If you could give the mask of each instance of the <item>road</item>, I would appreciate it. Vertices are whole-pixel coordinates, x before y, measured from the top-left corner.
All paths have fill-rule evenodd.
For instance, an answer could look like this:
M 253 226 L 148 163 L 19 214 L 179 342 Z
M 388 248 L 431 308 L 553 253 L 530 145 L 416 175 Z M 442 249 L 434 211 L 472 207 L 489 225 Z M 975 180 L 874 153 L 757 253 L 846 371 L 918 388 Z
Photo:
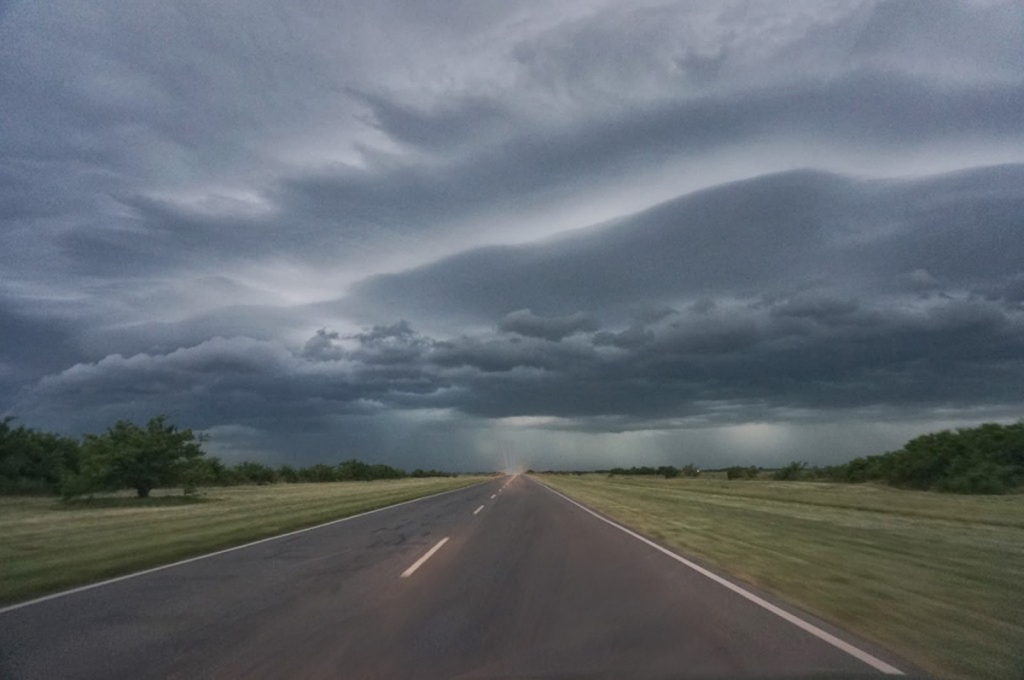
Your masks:
M 822 673 L 859 676 L 879 674 L 877 668 L 661 552 L 522 475 L 493 481 L 0 613 L 0 678 L 519 678 L 572 678 L 802 677 Z M 814 630 L 825 629 L 863 651 L 869 646 L 799 614 Z

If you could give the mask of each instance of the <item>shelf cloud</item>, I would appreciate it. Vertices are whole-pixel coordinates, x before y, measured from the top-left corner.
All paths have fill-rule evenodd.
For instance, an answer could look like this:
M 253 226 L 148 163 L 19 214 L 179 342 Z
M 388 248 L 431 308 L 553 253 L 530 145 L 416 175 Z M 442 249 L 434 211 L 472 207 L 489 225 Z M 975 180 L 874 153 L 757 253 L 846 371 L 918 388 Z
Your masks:
M 127 8 L 100 0 L 83 9 L 12 1 L 0 5 L 0 329 L 0 411 L 31 425 L 76 434 L 159 413 L 208 432 L 223 455 L 305 463 L 355 455 L 413 466 L 488 470 L 511 441 L 526 465 L 589 468 L 614 463 L 828 462 L 894 447 L 920 430 L 1021 416 L 1024 390 L 1024 7 L 1012 1 L 839 1 L 754 5 L 742 2 L 632 3 L 375 3 L 372 7 L 251 4 L 244 13 L 222 2 Z M 752 439 L 742 433 L 770 426 L 775 435 Z

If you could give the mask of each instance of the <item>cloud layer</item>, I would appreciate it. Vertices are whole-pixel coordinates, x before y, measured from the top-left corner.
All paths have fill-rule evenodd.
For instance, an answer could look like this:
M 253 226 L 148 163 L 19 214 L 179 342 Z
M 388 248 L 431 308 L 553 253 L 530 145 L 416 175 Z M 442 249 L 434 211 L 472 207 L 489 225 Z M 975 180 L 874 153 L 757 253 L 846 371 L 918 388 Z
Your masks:
M 485 465 L 494 441 L 516 441 L 537 460 L 584 466 L 611 459 L 697 457 L 705 464 L 762 455 L 742 444 L 750 427 L 776 427 L 763 456 L 826 459 L 859 452 L 835 441 L 889 446 L 917 428 L 1020 414 L 1024 299 L 1024 10 L 1016 1 L 853 1 L 790 3 L 614 3 L 583 0 L 563 3 L 376 3 L 371 9 L 301 2 L 288 5 L 172 2 L 129 9 L 102 0 L 77 9 L 17 1 L 0 6 L 0 242 L 0 408 L 33 424 L 77 432 L 162 411 L 215 433 L 229 455 L 314 460 L 348 451 L 439 466 Z M 876 436 L 880 421 L 902 425 Z

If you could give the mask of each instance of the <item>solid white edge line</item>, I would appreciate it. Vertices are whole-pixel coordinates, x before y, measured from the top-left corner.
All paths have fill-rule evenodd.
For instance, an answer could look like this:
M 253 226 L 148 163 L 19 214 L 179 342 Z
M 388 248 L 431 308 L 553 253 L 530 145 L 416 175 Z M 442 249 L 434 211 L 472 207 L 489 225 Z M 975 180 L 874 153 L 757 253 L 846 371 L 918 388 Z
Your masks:
M 831 645 L 841 650 L 885 674 L 894 675 L 905 675 L 902 671 L 880 659 L 852 645 L 754 594 L 635 532 L 605 517 L 567 496 L 553 489 L 542 482 L 538 482 L 541 486 L 604 522 L 622 531 L 752 602 Z
M 410 576 L 442 547 L 449 539 L 449 537 L 443 538 L 426 553 L 401 574 L 400 578 L 407 578 Z
M 19 609 L 51 600 L 137 577 L 172 568 L 200 560 L 251 547 L 264 543 L 311 531 L 404 505 L 485 484 L 490 480 L 485 481 L 404 501 L 333 520 L 320 524 L 268 537 L 240 545 L 231 547 L 166 564 L 108 579 L 39 597 L 34 599 L 0 608 L 0 615 Z
M 482 511 L 483 510 L 485 506 L 483 505 L 479 506 L 473 513 L 475 515 Z

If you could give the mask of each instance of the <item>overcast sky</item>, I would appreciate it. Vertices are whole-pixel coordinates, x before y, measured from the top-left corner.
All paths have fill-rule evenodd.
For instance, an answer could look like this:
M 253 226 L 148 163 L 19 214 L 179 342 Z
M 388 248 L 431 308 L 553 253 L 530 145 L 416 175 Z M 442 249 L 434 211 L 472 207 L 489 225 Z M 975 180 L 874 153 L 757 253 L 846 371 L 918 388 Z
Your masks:
M 43 2 L 0 0 L 0 410 L 30 426 L 77 434 L 160 413 L 210 435 L 208 450 L 229 459 L 306 464 L 354 457 L 409 467 L 496 469 L 504 451 L 533 468 L 674 463 L 771 465 L 796 459 L 823 464 L 886 451 L 922 431 L 1024 416 L 1024 3 L 1010 1 L 606 2 L 356 2 L 235 0 Z

